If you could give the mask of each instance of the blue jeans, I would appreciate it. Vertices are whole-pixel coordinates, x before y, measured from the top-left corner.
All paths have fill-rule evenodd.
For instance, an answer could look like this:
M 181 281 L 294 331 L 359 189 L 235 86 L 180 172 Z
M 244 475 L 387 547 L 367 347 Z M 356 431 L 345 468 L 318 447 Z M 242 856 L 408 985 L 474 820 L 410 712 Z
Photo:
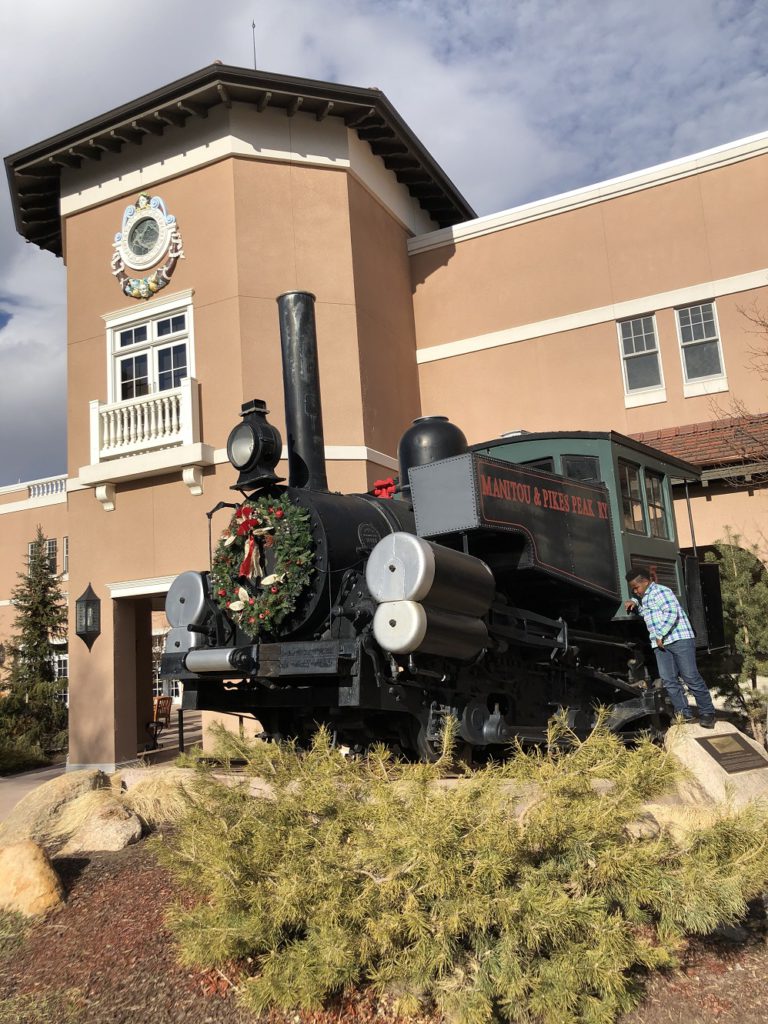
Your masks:
M 681 677 L 688 689 L 694 697 L 701 716 L 713 716 L 715 712 L 710 693 L 697 668 L 695 656 L 695 639 L 689 638 L 665 644 L 664 650 L 654 647 L 659 674 L 664 687 L 675 710 L 685 718 L 692 718 L 684 688 L 678 677 Z

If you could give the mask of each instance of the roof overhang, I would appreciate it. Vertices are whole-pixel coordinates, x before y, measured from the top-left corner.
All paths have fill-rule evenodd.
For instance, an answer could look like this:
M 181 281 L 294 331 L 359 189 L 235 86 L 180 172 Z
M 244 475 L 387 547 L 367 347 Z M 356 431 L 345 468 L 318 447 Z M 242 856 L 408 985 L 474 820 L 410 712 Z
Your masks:
M 140 145 L 145 135 L 161 135 L 169 125 L 182 126 L 190 119 L 206 118 L 210 110 L 219 104 L 250 103 L 259 113 L 268 108 L 284 110 L 287 117 L 306 112 L 320 121 L 328 117 L 341 118 L 373 151 L 426 212 L 442 228 L 473 218 L 477 215 L 380 90 L 358 88 L 217 64 L 213 64 L 67 131 L 5 158 L 16 228 L 23 237 L 42 248 L 61 256 L 60 177 L 62 168 L 78 168 L 90 161 L 100 161 L 102 154 Z

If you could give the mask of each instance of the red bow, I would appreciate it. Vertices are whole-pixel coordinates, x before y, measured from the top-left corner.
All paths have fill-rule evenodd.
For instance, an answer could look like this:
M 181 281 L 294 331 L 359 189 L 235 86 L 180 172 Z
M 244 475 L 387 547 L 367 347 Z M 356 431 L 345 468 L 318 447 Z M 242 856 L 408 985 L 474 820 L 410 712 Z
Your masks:
M 372 492 L 374 496 L 388 499 L 393 497 L 396 489 L 395 480 L 391 477 L 375 481 L 374 482 Z

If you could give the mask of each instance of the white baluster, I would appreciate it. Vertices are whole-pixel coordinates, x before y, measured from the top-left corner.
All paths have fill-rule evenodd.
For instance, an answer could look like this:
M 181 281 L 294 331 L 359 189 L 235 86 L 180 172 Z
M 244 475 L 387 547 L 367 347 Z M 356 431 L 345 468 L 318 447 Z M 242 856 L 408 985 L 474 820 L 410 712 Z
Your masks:
M 172 404 L 172 416 L 173 418 L 172 431 L 174 435 L 178 435 L 180 431 L 179 404 L 179 396 L 175 395 L 171 400 Z
M 142 444 L 146 443 L 147 435 L 146 425 L 147 407 L 146 403 L 143 403 L 136 407 L 137 425 L 137 440 Z
M 154 441 L 158 437 L 157 410 L 157 404 L 155 400 L 152 400 L 150 407 L 150 440 Z

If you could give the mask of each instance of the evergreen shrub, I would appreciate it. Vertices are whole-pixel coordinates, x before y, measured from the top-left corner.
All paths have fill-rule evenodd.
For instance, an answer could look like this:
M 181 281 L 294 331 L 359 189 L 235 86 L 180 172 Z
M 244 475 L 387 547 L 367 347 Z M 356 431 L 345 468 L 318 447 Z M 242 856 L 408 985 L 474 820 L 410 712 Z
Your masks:
M 345 758 L 322 729 L 306 754 L 289 745 L 250 743 L 222 731 L 218 733 L 219 756 L 246 760 L 246 774 L 269 782 L 271 798 L 253 799 L 246 785 L 224 786 L 202 770 L 197 796 L 179 829 L 159 845 L 184 887 L 199 899 L 176 906 L 171 918 L 185 962 L 211 968 L 236 958 L 249 965 L 249 975 L 240 987 L 241 998 L 254 1010 L 318 1008 L 333 995 L 356 986 L 395 996 L 402 1014 L 435 1007 L 453 1021 L 474 1024 L 496 1021 L 607 1024 L 636 1003 L 643 972 L 674 964 L 686 933 L 706 934 L 720 923 L 737 921 L 768 880 L 767 820 L 756 808 L 722 818 L 681 844 L 664 832 L 642 838 L 630 826 L 644 802 L 665 791 L 681 771 L 673 757 L 646 740 L 629 750 L 601 725 L 581 743 L 560 720 L 551 726 L 548 748 L 528 753 L 519 748 L 505 764 L 493 764 L 453 782 L 438 782 L 448 765 L 451 736 L 446 736 L 443 759 L 433 765 L 401 763 L 382 747 L 359 759 Z

